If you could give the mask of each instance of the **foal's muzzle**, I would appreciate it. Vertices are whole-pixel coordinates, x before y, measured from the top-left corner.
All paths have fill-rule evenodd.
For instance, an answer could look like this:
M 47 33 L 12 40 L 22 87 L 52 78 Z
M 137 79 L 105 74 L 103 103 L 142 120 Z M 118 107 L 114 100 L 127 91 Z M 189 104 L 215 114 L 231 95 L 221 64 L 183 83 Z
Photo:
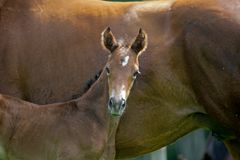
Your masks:
M 113 97 L 112 96 L 109 100 L 108 105 L 108 110 L 111 115 L 116 116 L 121 116 L 123 113 L 126 107 L 126 100 L 122 98 L 123 99 L 118 100 Z

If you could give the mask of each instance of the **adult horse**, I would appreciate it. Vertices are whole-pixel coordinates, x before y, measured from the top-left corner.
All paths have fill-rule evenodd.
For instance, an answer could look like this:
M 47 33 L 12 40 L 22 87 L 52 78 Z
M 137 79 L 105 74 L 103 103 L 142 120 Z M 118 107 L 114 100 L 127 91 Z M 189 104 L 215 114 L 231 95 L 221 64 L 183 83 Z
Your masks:
M 129 107 L 120 124 L 117 136 L 117 154 L 118 158 L 135 156 L 155 150 L 172 142 L 189 132 L 197 128 L 204 127 L 211 129 L 224 139 L 235 159 L 240 159 L 240 144 L 239 140 L 240 130 L 240 114 L 239 103 L 240 95 L 239 56 L 240 29 L 237 15 L 230 11 L 220 2 L 213 0 L 198 0 L 194 1 L 184 0 L 168 0 L 152 2 L 132 3 L 115 3 L 92 0 L 87 2 L 82 0 L 7 0 L 1 1 L 0 40 L 0 92 L 16 96 L 38 103 L 47 103 L 71 99 L 71 95 L 83 94 L 85 88 L 83 87 L 90 77 L 96 73 L 105 60 L 104 56 L 98 53 L 101 46 L 96 43 L 99 38 L 98 33 L 107 25 L 112 27 L 117 36 L 127 34 L 121 38 L 126 41 L 135 34 L 136 26 L 141 26 L 147 31 L 150 38 L 147 53 L 141 59 L 142 66 L 141 70 L 143 75 L 135 85 L 129 102 Z M 56 82 L 49 84 L 49 80 Z

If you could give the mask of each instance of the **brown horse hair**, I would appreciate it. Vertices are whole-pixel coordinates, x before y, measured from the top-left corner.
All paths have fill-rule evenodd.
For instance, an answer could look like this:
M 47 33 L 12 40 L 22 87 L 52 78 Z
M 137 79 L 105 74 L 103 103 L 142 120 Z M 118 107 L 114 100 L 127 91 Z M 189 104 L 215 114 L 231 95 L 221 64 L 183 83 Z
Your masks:
M 84 89 L 83 93 L 80 93 L 80 92 L 77 94 L 72 95 L 72 98 L 70 99 L 76 99 L 80 97 L 88 91 L 91 87 L 99 78 L 103 70 L 102 68 L 101 70 L 100 70 L 92 77 L 87 81 L 85 86 Z

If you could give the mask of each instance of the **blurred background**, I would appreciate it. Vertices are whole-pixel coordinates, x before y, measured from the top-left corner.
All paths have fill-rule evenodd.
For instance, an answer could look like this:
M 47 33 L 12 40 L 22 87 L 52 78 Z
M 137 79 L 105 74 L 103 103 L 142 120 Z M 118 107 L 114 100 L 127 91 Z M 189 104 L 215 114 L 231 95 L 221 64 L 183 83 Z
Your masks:
M 211 132 L 201 129 L 200 129 L 186 135 L 175 142 L 161 149 L 145 155 L 138 157 L 130 159 L 123 159 L 126 160 L 232 160 L 232 159 L 229 155 L 223 143 L 219 141 L 213 136 Z M 105 0 L 108 1 L 124 2 L 133 1 L 150 1 L 148 0 Z

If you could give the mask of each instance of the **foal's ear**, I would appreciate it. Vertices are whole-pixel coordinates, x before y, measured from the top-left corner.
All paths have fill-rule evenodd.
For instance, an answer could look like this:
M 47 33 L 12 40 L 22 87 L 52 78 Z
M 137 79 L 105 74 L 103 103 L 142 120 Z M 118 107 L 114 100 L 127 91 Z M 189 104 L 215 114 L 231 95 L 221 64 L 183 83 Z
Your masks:
M 110 27 L 108 27 L 102 32 L 101 36 L 101 40 L 102 44 L 103 47 L 111 52 L 113 52 L 118 46 L 117 42 L 111 31 Z
M 131 46 L 131 49 L 137 54 L 139 54 L 143 52 L 147 47 L 147 35 L 140 27 L 139 32 L 137 36 Z

